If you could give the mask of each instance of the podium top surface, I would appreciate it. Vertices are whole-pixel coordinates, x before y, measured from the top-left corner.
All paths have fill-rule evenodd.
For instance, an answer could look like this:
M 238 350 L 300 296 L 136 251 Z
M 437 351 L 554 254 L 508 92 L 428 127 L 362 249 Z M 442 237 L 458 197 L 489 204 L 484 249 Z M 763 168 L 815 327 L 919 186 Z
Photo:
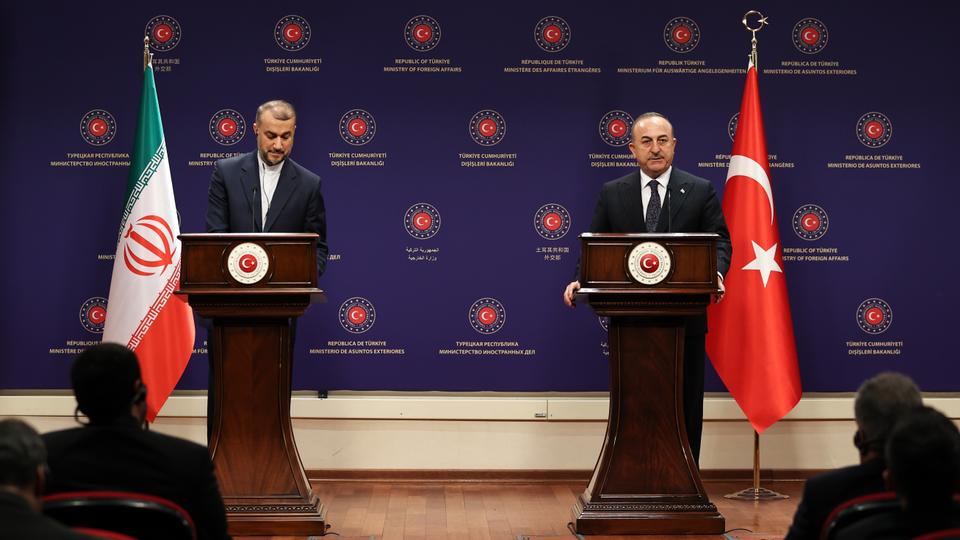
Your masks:
M 721 237 L 715 233 L 691 233 L 685 232 L 655 233 L 596 233 L 586 232 L 580 234 L 579 237 L 585 239 L 601 239 L 605 238 L 631 240 L 650 240 L 654 239 L 671 240 L 681 240 L 685 239 L 692 240 L 715 239 Z
M 323 298 L 323 293 L 317 288 L 316 243 L 317 235 L 313 233 L 202 233 L 180 235 L 182 242 L 182 266 L 179 293 L 196 297 L 209 296 L 238 295 L 250 298 L 280 295 L 308 296 L 312 298 Z
M 182 240 L 229 240 L 233 241 L 252 240 L 278 240 L 282 239 L 299 240 L 309 240 L 320 236 L 315 233 L 257 233 L 245 232 L 247 233 L 187 233 L 181 234 L 177 237 Z

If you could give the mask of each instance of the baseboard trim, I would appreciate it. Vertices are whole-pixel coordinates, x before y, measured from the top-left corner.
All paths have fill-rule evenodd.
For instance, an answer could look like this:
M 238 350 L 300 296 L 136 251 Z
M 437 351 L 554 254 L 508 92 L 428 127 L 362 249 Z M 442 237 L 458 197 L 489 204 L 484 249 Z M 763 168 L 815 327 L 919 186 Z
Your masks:
M 415 469 L 341 469 L 339 470 L 306 470 L 308 478 L 311 482 L 324 481 L 396 482 L 461 483 L 479 482 L 505 483 L 588 482 L 593 471 L 581 470 L 533 470 L 529 469 L 507 470 L 456 469 L 450 470 Z
M 314 469 L 305 471 L 310 482 L 336 481 L 341 482 L 406 482 L 429 483 L 536 483 L 559 482 L 588 482 L 593 472 L 589 470 L 494 470 L 460 469 L 448 470 L 412 469 Z M 754 472 L 750 469 L 709 469 L 701 471 L 701 477 L 706 482 L 737 481 L 752 481 Z M 761 469 L 761 481 L 802 481 L 824 471 L 819 469 L 765 470 Z
M 825 472 L 825 469 L 760 469 L 760 483 L 774 481 L 795 481 L 802 482 L 813 476 Z M 705 481 L 711 482 L 732 481 L 753 481 L 753 469 L 705 469 L 701 471 L 701 478 Z

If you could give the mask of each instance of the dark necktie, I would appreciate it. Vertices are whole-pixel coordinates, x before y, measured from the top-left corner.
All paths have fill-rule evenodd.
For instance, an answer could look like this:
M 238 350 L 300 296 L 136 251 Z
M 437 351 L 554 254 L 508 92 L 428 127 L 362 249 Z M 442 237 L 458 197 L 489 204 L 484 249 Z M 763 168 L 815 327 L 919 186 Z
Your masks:
M 648 184 L 651 190 L 651 195 L 648 204 L 645 219 L 645 221 L 647 232 L 654 232 L 656 231 L 661 210 L 661 201 L 658 189 L 659 184 L 655 179 Z

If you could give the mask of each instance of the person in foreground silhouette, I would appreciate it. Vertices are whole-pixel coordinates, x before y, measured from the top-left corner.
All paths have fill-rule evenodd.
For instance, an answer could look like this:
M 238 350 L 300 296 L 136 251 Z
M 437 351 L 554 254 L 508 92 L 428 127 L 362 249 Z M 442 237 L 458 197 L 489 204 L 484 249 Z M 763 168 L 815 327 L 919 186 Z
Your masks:
M 74 532 L 69 528 L 41 514 L 41 498 L 46 476 L 46 452 L 39 434 L 30 426 L 18 419 L 0 420 L 0 538 L 7 540 L 87 540 L 91 537 Z
M 883 472 L 886 466 L 884 455 L 887 438 L 901 415 L 922 405 L 922 397 L 915 383 L 905 375 L 892 372 L 883 372 L 865 381 L 858 390 L 854 402 L 854 411 L 857 428 L 853 441 L 861 459 L 859 464 L 837 469 L 809 478 L 806 482 L 801 500 L 785 540 L 818 539 L 827 517 L 835 507 L 846 501 L 862 495 L 885 491 Z
M 227 538 L 225 510 L 207 448 L 187 440 L 148 431 L 145 427 L 147 388 L 143 385 L 138 360 L 134 352 L 119 344 L 102 343 L 85 350 L 76 359 L 70 373 L 78 410 L 90 420 L 80 427 L 44 434 L 50 470 L 48 493 L 88 490 L 113 490 L 137 492 L 166 498 L 183 507 L 191 516 L 196 526 L 199 539 L 216 540 Z
M 886 446 L 887 469 L 884 475 L 889 489 L 895 491 L 901 506 L 900 510 L 866 517 L 838 531 L 836 539 L 846 540 L 912 538 L 938 530 L 960 528 L 960 504 L 953 498 L 960 488 L 960 431 L 950 419 L 933 408 L 925 407 L 904 413 L 888 438 Z M 959 538 L 959 534 L 950 537 Z

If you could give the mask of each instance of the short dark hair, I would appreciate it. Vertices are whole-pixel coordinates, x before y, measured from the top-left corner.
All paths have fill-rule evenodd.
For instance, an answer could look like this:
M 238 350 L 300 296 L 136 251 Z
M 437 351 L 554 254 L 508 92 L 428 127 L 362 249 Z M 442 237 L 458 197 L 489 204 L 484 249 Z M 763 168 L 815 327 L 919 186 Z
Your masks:
M 255 122 L 259 122 L 264 112 L 270 111 L 272 115 L 278 120 L 284 121 L 296 118 L 296 110 L 292 104 L 283 100 L 271 100 L 260 105 L 257 109 L 255 117 Z
M 954 422 L 938 411 L 929 407 L 922 407 L 903 414 L 888 438 L 886 449 L 887 466 L 895 490 L 909 508 L 934 510 L 951 505 L 953 494 L 960 486 L 960 432 Z
M 0 421 L 0 485 L 24 488 L 34 486 L 36 479 L 36 468 L 45 464 L 47 455 L 43 442 L 36 430 L 21 420 L 12 418 Z
M 879 374 L 862 383 L 857 392 L 854 403 L 854 410 L 856 422 L 864 437 L 866 446 L 881 453 L 884 451 L 884 443 L 900 416 L 908 411 L 922 406 L 922 397 L 920 391 L 912 379 L 900 373 L 890 371 Z
M 130 414 L 130 409 L 138 388 L 137 381 L 141 379 L 141 372 L 136 354 L 125 346 L 114 343 L 101 343 L 85 350 L 76 358 L 71 371 L 72 384 L 79 409 L 93 422 L 110 421 L 122 416 Z

